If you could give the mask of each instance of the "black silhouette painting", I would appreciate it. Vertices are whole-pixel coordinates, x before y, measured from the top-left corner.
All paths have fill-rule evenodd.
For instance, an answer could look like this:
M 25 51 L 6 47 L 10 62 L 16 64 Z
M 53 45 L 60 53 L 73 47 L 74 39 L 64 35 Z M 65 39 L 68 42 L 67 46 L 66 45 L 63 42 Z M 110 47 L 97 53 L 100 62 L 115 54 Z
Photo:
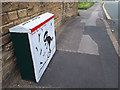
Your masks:
M 41 30 L 43 31 L 42 27 Z
M 38 50 L 38 48 L 36 47 L 37 52 Z
M 49 36 L 48 35 L 48 31 L 46 31 L 44 35 L 44 42 L 48 42 L 47 43 L 49 47 L 49 53 L 51 53 L 51 48 L 50 47 L 52 39 L 53 40 L 53 36 L 52 38 Z M 45 44 L 46 46 L 46 43 Z
M 40 56 L 42 53 L 42 49 L 40 49 Z M 36 47 L 37 52 L 39 52 L 38 48 Z
M 40 34 L 38 34 L 39 41 L 40 43 Z
M 42 48 L 40 51 L 40 56 L 42 53 Z

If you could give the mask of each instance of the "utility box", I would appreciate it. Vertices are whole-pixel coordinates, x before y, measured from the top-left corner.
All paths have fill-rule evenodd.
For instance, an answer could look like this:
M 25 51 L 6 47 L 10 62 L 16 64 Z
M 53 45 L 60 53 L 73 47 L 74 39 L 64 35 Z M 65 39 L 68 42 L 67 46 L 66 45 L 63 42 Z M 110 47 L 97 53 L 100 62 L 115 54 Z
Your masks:
M 48 65 L 54 54 L 56 50 L 55 30 L 54 27 L 54 19 L 55 15 L 47 12 L 48 13 L 43 14 L 25 22 L 21 24 L 11 28 L 8 30 L 11 32 L 12 42 L 13 40 L 13 45 L 14 47 L 17 60 L 19 69 L 21 74 L 22 79 L 27 80 L 36 81 L 34 82 L 39 82 L 40 79 Z

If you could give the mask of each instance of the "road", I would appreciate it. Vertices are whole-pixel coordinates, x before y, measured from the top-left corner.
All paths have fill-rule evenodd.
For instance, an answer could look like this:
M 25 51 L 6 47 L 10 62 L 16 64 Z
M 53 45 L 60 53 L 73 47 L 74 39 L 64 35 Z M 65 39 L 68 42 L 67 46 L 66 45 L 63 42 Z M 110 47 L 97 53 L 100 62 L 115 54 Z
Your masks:
M 38 84 L 32 82 L 28 82 L 23 80 L 22 81 L 19 74 L 18 76 L 19 78 L 14 81 L 9 87 L 14 87 L 19 88 L 17 87 L 30 88 L 34 88 L 32 87 L 39 88 L 41 87 L 46 88 L 117 88 L 118 86 L 118 57 L 116 52 L 110 39 L 103 21 L 101 18 L 103 18 L 103 12 L 101 7 L 101 3 L 96 3 L 94 6 L 87 10 L 79 10 L 80 16 L 78 16 L 67 23 L 60 29 L 56 36 L 57 44 L 57 49 L 56 53 L 50 63 L 43 76 Z
M 117 19 L 118 19 L 118 2 L 116 1 L 109 1 L 105 2 L 105 7 L 112 20 Z
M 109 1 L 105 2 L 105 6 L 104 4 L 106 11 L 107 9 L 107 12 L 111 18 L 111 20 L 108 20 L 109 24 L 110 25 L 112 30 L 115 30 L 115 34 L 117 41 L 118 39 L 118 2 L 116 1 Z

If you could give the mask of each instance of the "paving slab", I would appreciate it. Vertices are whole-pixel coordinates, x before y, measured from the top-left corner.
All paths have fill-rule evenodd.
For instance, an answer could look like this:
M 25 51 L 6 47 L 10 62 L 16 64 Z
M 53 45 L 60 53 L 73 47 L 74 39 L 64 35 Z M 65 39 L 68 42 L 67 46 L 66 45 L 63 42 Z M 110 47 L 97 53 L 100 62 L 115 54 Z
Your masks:
M 83 53 L 97 55 L 99 55 L 99 52 L 97 43 L 88 35 L 83 35 L 82 39 L 81 40 L 80 45 L 78 51 L 78 52 Z
M 59 39 L 57 39 L 57 49 L 60 50 L 64 50 L 69 51 L 67 50 L 71 51 L 75 51 L 73 52 L 78 51 L 80 41 L 81 41 L 83 30 L 84 32 L 84 23 L 80 23 L 81 20 L 80 17 L 77 17 L 72 20 L 66 25 L 64 26 L 66 27 L 62 28 L 63 30 L 61 34 L 59 35 Z

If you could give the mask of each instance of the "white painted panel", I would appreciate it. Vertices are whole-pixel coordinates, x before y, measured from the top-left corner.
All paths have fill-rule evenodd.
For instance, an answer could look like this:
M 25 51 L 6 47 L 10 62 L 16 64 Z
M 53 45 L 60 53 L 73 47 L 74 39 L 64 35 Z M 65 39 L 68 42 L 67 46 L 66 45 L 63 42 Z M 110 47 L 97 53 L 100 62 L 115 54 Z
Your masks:
M 31 29 L 45 21 L 53 16 L 54 14 L 47 12 L 43 14 L 29 20 L 18 25 L 14 27 L 10 28 L 10 32 L 24 33 L 30 33 L 31 31 Z M 23 30 L 23 28 L 24 28 L 24 29 Z
M 45 64 L 48 64 L 56 50 L 55 34 L 54 25 L 54 19 L 51 19 L 51 20 L 39 28 L 31 34 L 27 34 L 29 35 L 29 38 L 31 50 L 33 61 L 35 73 L 36 81 L 38 82 L 40 79 L 46 67 L 44 66 L 48 66 Z

